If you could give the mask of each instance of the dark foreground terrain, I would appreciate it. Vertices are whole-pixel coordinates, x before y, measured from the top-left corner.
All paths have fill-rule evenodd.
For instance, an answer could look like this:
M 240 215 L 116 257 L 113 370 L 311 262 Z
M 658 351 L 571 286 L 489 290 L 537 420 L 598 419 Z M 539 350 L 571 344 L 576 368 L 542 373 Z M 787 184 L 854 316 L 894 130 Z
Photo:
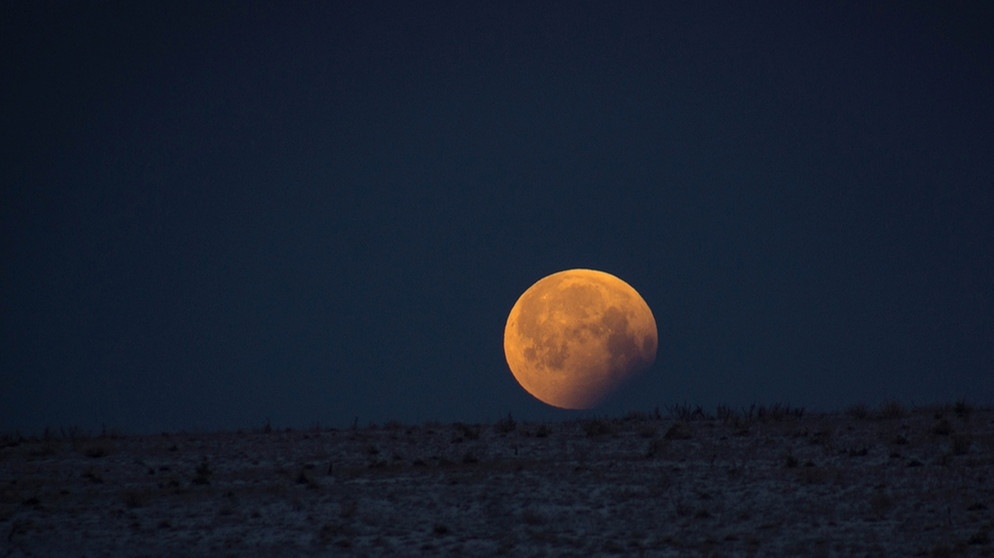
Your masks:
M 387 425 L 353 429 L 86 437 L 64 433 L 31 440 L 14 435 L 0 436 L 0 557 L 75 556 L 521 555 L 776 556 L 986 556 L 994 554 L 994 412 L 961 404 L 910 410 L 892 403 L 879 409 L 856 407 L 839 414 L 810 414 L 786 406 L 709 414 L 687 408 L 674 409 L 670 416 L 634 414 L 623 418 L 537 424 L 505 420 L 485 425 Z

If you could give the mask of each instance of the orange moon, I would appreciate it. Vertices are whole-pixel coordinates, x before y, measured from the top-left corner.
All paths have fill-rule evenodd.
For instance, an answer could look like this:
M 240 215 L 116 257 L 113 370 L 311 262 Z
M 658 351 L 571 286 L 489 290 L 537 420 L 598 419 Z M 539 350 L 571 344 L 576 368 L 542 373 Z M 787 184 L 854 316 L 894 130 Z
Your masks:
M 504 351 L 509 368 L 520 385 L 530 394 L 547 404 L 566 409 L 588 409 L 595 406 L 627 379 L 649 367 L 655 360 L 658 339 L 656 324 L 650 308 L 636 290 L 622 280 L 608 273 L 587 269 L 572 269 L 555 273 L 539 280 L 522 294 L 511 309 L 504 331 Z

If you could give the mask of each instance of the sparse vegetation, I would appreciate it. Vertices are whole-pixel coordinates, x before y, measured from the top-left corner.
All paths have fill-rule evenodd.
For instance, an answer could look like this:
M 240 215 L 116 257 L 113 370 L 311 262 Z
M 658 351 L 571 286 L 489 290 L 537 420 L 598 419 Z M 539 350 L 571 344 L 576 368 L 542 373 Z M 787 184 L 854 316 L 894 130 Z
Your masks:
M 871 514 L 876 518 L 882 518 L 894 508 L 895 502 L 892 496 L 888 493 L 878 489 L 871 497 L 869 502 Z
M 940 418 L 935 424 L 932 429 L 932 433 L 936 435 L 943 436 L 948 436 L 952 434 L 953 430 L 951 423 L 945 418 Z
M 195 473 L 192 483 L 196 485 L 205 485 L 210 484 L 210 481 L 213 476 L 213 471 L 210 466 L 209 462 L 204 458 L 197 467 Z
M 339 518 L 348 519 L 355 517 L 359 509 L 359 502 L 358 498 L 353 497 L 349 497 L 342 500 L 339 505 Z
M 986 528 L 982 528 L 970 536 L 968 540 L 968 545 L 990 545 L 991 541 L 989 531 L 990 530 Z
M 610 420 L 596 419 L 591 419 L 582 422 L 582 427 L 584 432 L 587 437 L 596 437 L 609 435 L 615 433 L 616 429 L 615 425 Z
M 522 513 L 521 519 L 524 524 L 532 526 L 537 526 L 544 525 L 548 520 L 545 516 L 534 509 L 528 506 Z
M 433 527 L 432 531 L 435 535 L 442 536 L 450 534 L 450 528 L 446 525 L 442 523 L 436 523 Z
M 688 412 L 685 408 L 677 416 L 689 416 L 691 420 L 695 418 L 709 420 L 715 418 L 724 424 L 733 426 L 738 429 L 747 429 L 750 424 L 758 422 L 779 422 L 803 417 L 805 413 L 804 407 L 793 407 L 788 404 L 776 403 L 770 406 L 753 404 L 749 408 L 738 411 L 728 405 L 717 405 L 714 417 L 706 414 L 698 407 Z
M 479 440 L 481 428 L 479 425 L 470 425 L 458 422 L 454 424 L 454 426 L 457 433 L 452 442 L 460 442 L 466 440 Z
M 857 403 L 850 406 L 846 409 L 846 413 L 849 417 L 861 420 L 868 418 L 870 415 L 870 410 L 865 404 Z
M 900 402 L 894 401 L 890 401 L 883 404 L 880 409 L 879 415 L 881 419 L 888 420 L 899 419 L 905 417 L 907 413 L 906 409 Z
M 693 438 L 693 432 L 687 424 L 682 422 L 677 422 L 670 426 L 670 427 L 664 435 L 664 440 L 685 440 Z
M 301 468 L 296 477 L 295 481 L 298 485 L 302 485 L 315 490 L 320 488 L 320 484 L 314 479 L 309 470 L 306 468 Z
M 537 438 L 547 438 L 553 432 L 550 426 L 546 424 L 540 424 L 533 427 L 532 435 Z
M 952 436 L 951 441 L 953 455 L 965 455 L 969 452 L 972 442 L 971 437 L 967 434 L 957 434 Z
M 111 454 L 112 450 L 112 446 L 109 441 L 102 441 L 88 444 L 82 449 L 82 453 L 87 457 L 92 458 L 98 458 L 105 457 Z
M 700 405 L 692 406 L 685 403 L 673 405 L 667 408 L 667 416 L 684 422 L 688 422 L 698 420 L 707 420 L 711 418 Z
M 144 507 L 149 504 L 151 498 L 151 494 L 149 490 L 134 489 L 125 491 L 123 500 L 126 506 L 131 509 Z
M 104 480 L 100 473 L 94 468 L 90 467 L 80 476 L 94 484 L 103 484 Z
M 648 413 L 640 411 L 632 411 L 623 416 L 621 420 L 624 422 L 629 422 L 642 423 L 659 420 L 658 416 Z
M 646 452 L 646 457 L 650 458 L 659 456 L 663 454 L 666 449 L 668 444 L 666 440 L 657 438 L 650 442 Z
M 954 412 L 956 416 L 964 420 L 969 420 L 970 416 L 972 412 L 972 406 L 968 404 L 965 400 L 959 399 L 954 405 Z
M 508 413 L 507 417 L 499 420 L 495 425 L 495 430 L 500 434 L 508 434 L 516 430 L 517 424 L 510 413 Z
M 994 469 L 986 454 L 994 445 L 994 410 L 958 404 L 928 407 L 881 406 L 865 413 L 820 414 L 785 405 L 716 408 L 713 414 L 691 404 L 670 408 L 667 416 L 641 412 L 556 423 L 517 422 L 509 416 L 489 424 L 454 423 L 407 426 L 392 422 L 354 432 L 344 429 L 170 435 L 114 438 L 107 455 L 89 456 L 87 450 L 112 438 L 62 439 L 56 430 L 46 439 L 7 435 L 0 446 L 0 521 L 7 518 L 7 541 L 24 554 L 59 555 L 33 518 L 42 516 L 84 554 L 113 553 L 111 543 L 124 533 L 148 544 L 148 554 L 251 554 L 239 535 L 277 527 L 291 540 L 310 541 L 298 553 L 377 555 L 426 551 L 435 554 L 678 554 L 703 552 L 724 555 L 831 553 L 863 555 L 982 555 L 990 553 L 990 503 L 983 496 L 994 491 Z M 577 536 L 577 517 L 596 517 L 599 529 Z M 817 541 L 811 542 L 811 525 L 828 525 Z M 188 547 L 167 546 L 180 538 Z M 95 521 L 80 525 L 82 513 Z
M 739 416 L 733 408 L 723 405 L 717 405 L 715 414 L 718 420 L 725 424 L 734 424 L 738 426 Z
M 785 455 L 783 459 L 784 467 L 790 469 L 795 468 L 799 465 L 799 461 L 797 457 L 789 450 Z

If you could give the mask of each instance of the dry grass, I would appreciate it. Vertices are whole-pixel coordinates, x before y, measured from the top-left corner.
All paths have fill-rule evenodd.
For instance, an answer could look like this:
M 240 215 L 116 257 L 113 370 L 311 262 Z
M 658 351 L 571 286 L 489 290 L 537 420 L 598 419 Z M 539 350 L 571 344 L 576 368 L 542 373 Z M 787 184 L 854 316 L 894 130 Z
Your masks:
M 32 440 L 16 435 L 0 436 L 0 529 L 6 556 L 146 553 L 152 555 L 362 555 L 857 555 L 957 556 L 992 555 L 990 510 L 994 509 L 994 412 L 960 403 L 933 408 L 855 407 L 839 414 L 816 414 L 785 405 L 707 411 L 687 404 L 659 412 L 547 424 L 517 422 L 509 416 L 491 425 L 443 424 L 374 426 L 294 432 L 263 428 L 254 432 L 124 437 L 47 436 Z

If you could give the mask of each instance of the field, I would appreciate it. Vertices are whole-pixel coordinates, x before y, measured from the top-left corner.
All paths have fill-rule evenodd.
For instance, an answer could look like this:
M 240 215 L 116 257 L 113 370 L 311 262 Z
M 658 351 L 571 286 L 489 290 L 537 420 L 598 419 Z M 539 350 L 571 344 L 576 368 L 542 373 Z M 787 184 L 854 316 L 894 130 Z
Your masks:
M 784 406 L 710 412 L 682 406 L 665 412 L 555 423 L 524 423 L 510 417 L 492 424 L 386 424 L 346 429 L 272 430 L 214 433 L 176 433 L 146 436 L 84 436 L 66 432 L 27 439 L 11 434 L 0 437 L 0 557 L 45 556 L 247 556 L 429 555 L 592 556 L 988 556 L 994 554 L 994 411 L 962 404 L 909 410 L 895 403 L 874 410 L 858 406 L 836 414 L 815 414 Z

